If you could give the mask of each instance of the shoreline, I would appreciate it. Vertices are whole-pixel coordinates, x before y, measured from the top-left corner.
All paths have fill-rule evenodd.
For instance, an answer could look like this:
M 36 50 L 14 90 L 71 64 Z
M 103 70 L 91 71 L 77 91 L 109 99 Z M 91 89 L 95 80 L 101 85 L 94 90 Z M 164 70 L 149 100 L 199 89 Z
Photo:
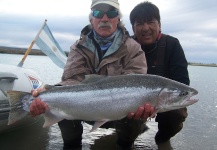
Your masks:
M 0 54 L 17 54 L 24 55 L 28 48 L 20 48 L 8 47 L 0 46 Z M 198 66 L 213 67 L 217 67 L 217 64 L 211 63 L 213 64 L 208 64 L 198 63 L 188 62 L 188 65 L 193 66 Z M 29 54 L 30 55 L 35 55 L 46 56 L 41 50 L 37 49 L 32 49 Z M 68 53 L 70 53 L 65 51 L 66 56 L 68 56 L 68 54 Z
M 17 54 L 24 55 L 28 48 L 22 48 L 10 47 L 0 46 L 0 54 Z M 47 56 L 39 49 L 31 49 L 30 53 L 28 54 L 31 55 L 36 55 Z M 68 53 L 70 52 L 65 52 L 65 53 L 68 57 Z
M 0 46 L 0 54 L 20 54 L 24 55 L 28 48 L 21 48 L 7 47 Z M 37 49 L 32 49 L 29 54 L 30 55 L 45 55 L 41 50 Z
M 208 64 L 194 63 L 188 63 L 189 66 L 198 66 L 211 67 L 217 67 L 217 64 Z

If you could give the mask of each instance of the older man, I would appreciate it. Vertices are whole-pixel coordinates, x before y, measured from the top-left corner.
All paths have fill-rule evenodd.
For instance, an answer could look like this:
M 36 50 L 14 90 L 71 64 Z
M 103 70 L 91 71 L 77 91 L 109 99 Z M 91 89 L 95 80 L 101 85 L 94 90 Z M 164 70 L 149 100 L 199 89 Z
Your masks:
M 147 68 L 145 55 L 138 43 L 130 37 L 128 33 L 120 21 L 121 17 L 118 0 L 92 0 L 91 11 L 89 18 L 91 24 L 86 26 L 81 32 L 80 38 L 71 48 L 61 81 L 58 85 L 66 85 L 77 84 L 84 80 L 86 74 L 92 74 L 107 75 L 112 76 L 126 74 L 146 74 Z M 117 134 L 117 144 L 123 147 L 132 147 L 134 141 L 144 128 L 144 121 L 155 110 L 148 104 L 143 107 L 138 108 L 138 112 L 129 115 L 131 119 L 127 118 L 104 125 L 104 127 L 115 127 Z M 60 127 L 64 143 L 64 149 L 69 149 L 75 147 L 81 146 L 83 127 L 80 120 L 73 121 L 69 120 L 63 120 L 58 123 L 59 127 Z M 33 101 L 30 110 L 32 116 L 35 116 L 45 112 L 46 104 L 38 99 Z M 144 107 L 146 111 L 143 113 Z M 141 116 L 142 120 L 138 120 Z

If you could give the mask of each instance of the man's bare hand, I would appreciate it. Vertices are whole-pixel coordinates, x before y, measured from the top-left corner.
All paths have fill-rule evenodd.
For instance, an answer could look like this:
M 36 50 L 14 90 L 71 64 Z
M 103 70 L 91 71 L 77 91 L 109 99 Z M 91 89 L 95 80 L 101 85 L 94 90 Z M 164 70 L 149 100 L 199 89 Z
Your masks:
M 40 100 L 42 99 L 38 98 L 37 97 L 39 94 L 41 92 L 45 90 L 44 88 L 38 88 L 40 89 L 33 90 L 31 91 L 33 96 L 37 98 L 35 98 L 32 102 L 30 106 L 30 113 L 32 117 L 36 117 L 38 115 L 45 113 L 46 108 L 48 108 L 47 104 L 44 102 Z
M 135 113 L 133 112 L 129 113 L 127 117 L 130 119 L 137 119 L 146 120 L 150 117 L 151 117 L 154 112 L 154 107 L 152 106 L 148 103 L 143 106 L 140 106 Z

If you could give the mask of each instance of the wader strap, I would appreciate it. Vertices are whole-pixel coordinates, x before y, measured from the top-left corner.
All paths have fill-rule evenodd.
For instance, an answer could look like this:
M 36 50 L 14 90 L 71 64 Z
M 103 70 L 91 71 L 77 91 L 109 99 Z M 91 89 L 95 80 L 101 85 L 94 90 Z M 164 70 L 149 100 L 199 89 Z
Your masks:
M 158 42 L 157 53 L 156 51 L 155 56 L 153 61 L 153 65 L 151 66 L 149 66 L 149 68 L 147 72 L 149 74 L 153 74 L 162 76 L 167 77 L 167 67 L 164 63 L 165 54 L 166 48 L 166 39 L 167 35 L 163 34 L 162 33 L 160 40 Z
M 155 65 L 160 66 L 164 65 L 164 60 L 166 45 L 166 36 L 168 35 L 162 34 L 160 41 L 159 39 L 158 48 L 157 57 L 155 61 Z

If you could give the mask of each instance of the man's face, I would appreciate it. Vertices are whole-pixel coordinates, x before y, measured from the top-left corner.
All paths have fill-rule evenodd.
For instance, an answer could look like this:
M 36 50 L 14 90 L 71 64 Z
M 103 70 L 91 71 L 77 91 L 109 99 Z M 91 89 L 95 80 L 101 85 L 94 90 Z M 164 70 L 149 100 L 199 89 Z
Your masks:
M 94 15 L 95 14 L 95 18 L 93 14 L 93 16 L 90 20 L 91 23 L 95 31 L 102 37 L 108 37 L 115 32 L 117 28 L 117 24 L 119 23 L 119 17 L 115 15 L 114 8 L 113 10 L 109 9 L 105 10 L 104 8 L 104 10 L 100 10 L 100 8 L 96 9 L 95 8 L 95 12 L 93 10 Z M 98 14 L 102 14 L 103 15 L 98 15 Z
M 134 35 L 135 35 L 139 43 L 144 45 L 148 45 L 154 43 L 156 40 L 160 31 L 160 23 L 155 19 L 153 19 L 153 20 L 145 22 L 143 20 L 142 22 L 136 21 L 133 26 Z

